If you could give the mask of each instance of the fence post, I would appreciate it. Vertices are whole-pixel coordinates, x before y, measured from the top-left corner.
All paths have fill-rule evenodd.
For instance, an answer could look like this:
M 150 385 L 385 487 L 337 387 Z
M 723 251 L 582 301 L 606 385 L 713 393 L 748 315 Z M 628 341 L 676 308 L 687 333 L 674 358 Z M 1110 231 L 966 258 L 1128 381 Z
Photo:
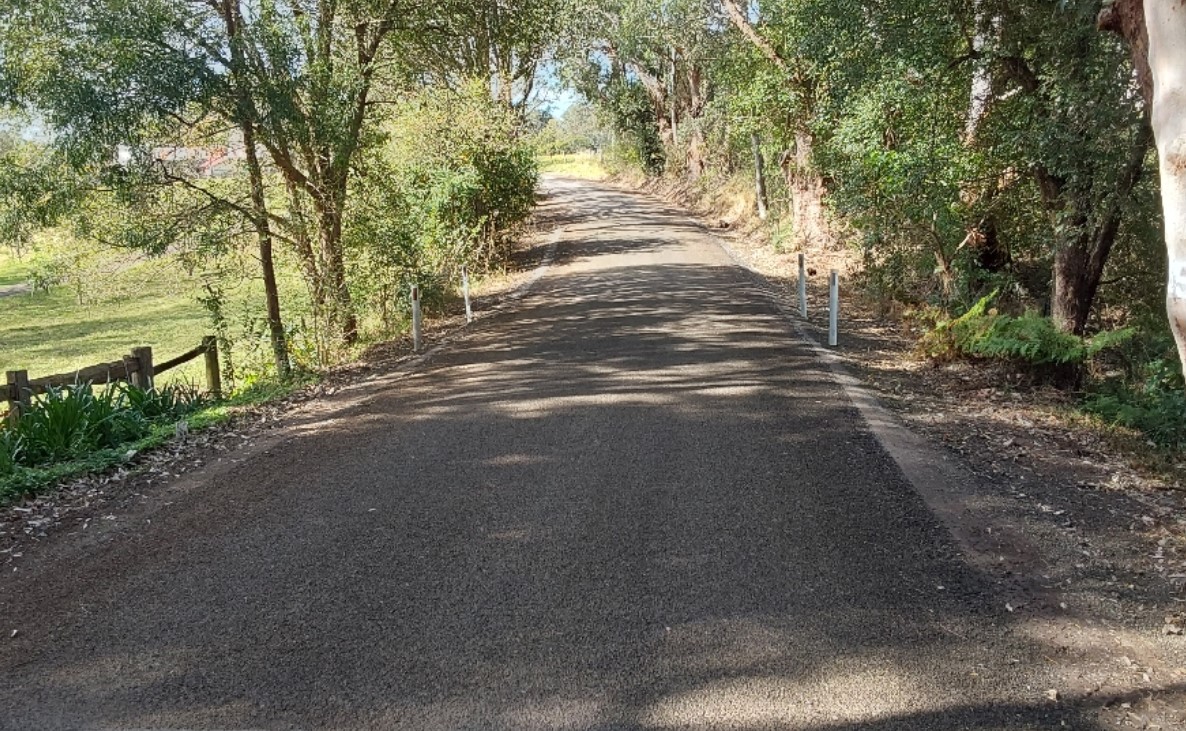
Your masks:
M 8 416 L 10 423 L 15 424 L 20 418 L 22 414 L 31 407 L 31 393 L 27 370 L 7 371 L 7 397 L 11 404 Z
M 472 322 L 473 316 L 470 298 L 469 283 L 467 267 L 463 265 L 461 269 L 463 295 L 464 299 L 466 322 L 468 324 Z
M 799 273 L 798 276 L 798 293 L 800 316 L 805 319 L 807 318 L 807 295 L 806 276 L 805 255 L 801 252 L 798 256 Z
M 413 325 L 413 346 L 414 352 L 420 352 L 422 343 L 421 329 L 422 327 L 422 319 L 420 297 L 419 289 L 418 285 L 413 284 L 411 290 Z
M 221 398 L 221 378 L 218 354 L 217 337 L 212 335 L 207 335 L 202 338 L 202 345 L 205 350 L 204 355 L 207 386 L 208 392 L 216 399 Z
M 152 348 L 147 346 L 132 348 L 131 357 L 136 362 L 136 370 L 130 374 L 131 383 L 140 389 L 149 390 L 153 388 L 154 374 Z
M 829 279 L 829 331 L 828 342 L 829 346 L 836 346 L 838 342 L 838 321 L 839 299 L 838 276 L 837 270 L 832 270 Z

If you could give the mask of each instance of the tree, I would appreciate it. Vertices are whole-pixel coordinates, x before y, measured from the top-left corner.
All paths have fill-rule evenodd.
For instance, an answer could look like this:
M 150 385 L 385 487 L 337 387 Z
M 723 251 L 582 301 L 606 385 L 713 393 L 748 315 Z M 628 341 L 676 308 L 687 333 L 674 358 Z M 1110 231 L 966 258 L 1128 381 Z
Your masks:
M 535 89 L 538 68 L 557 38 L 557 30 L 569 5 L 568 0 L 478 0 L 442 6 L 436 14 L 434 32 L 411 36 L 418 63 L 436 79 L 457 91 L 474 79 L 482 80 L 488 87 L 491 98 L 517 110 L 524 110 Z
M 615 127 L 632 138 L 636 154 L 643 166 L 656 171 L 665 164 L 697 176 L 705 170 L 706 143 L 702 117 L 712 92 L 706 63 L 720 34 L 709 0 L 667 0 L 657 3 L 634 0 L 602 0 L 580 6 L 570 19 L 573 48 L 566 61 L 568 78 L 587 99 L 597 104 L 614 122 Z
M 1121 33 L 1129 43 L 1143 96 L 1150 109 L 1150 119 L 1158 153 L 1165 240 L 1168 256 L 1166 304 L 1171 330 L 1177 344 L 1180 363 L 1186 372 L 1186 48 L 1181 40 L 1186 37 L 1186 6 L 1171 0 L 1117 0 L 1102 11 L 1099 20 L 1101 28 Z
M 254 224 L 265 285 L 268 321 L 277 372 L 287 375 L 289 362 L 272 259 L 272 244 L 255 146 L 246 145 L 252 193 L 248 204 L 215 192 L 155 156 L 154 149 L 164 141 L 189 134 L 208 124 L 208 116 L 220 114 L 243 129 L 246 142 L 252 135 L 248 92 L 242 72 L 242 43 L 236 36 L 239 20 L 237 6 L 223 5 L 229 53 L 217 52 L 207 26 L 197 27 L 199 16 L 183 5 L 160 0 L 141 4 L 114 1 L 81 5 L 71 3 L 7 1 L 0 26 L 0 101 L 42 113 L 53 128 L 56 157 L 73 171 L 66 179 L 87 181 L 64 188 L 59 181 L 45 180 L 34 189 L 58 199 L 68 190 L 74 206 L 58 205 L 52 212 L 59 217 L 80 206 L 82 196 L 101 191 L 113 192 L 131 202 L 152 200 L 151 187 L 177 185 L 202 194 L 196 202 L 197 212 L 238 212 Z M 145 246 L 162 250 L 169 246 L 158 237 L 182 235 L 181 227 L 157 228 Z M 230 73 L 228 78 L 216 74 L 213 53 Z M 127 160 L 117 160 L 117 149 L 129 150 Z M 185 215 L 173 220 L 194 220 Z

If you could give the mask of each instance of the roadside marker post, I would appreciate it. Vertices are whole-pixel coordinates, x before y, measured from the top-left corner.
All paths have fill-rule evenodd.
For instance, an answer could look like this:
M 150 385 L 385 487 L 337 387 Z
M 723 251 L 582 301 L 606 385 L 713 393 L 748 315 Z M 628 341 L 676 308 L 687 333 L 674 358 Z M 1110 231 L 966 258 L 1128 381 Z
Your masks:
M 801 252 L 798 256 L 799 273 L 798 278 L 798 292 L 800 316 L 805 319 L 807 318 L 807 291 L 806 278 L 805 255 Z
M 838 275 L 837 270 L 832 270 L 829 279 L 829 306 L 828 310 L 829 318 L 829 327 L 828 342 L 829 346 L 836 346 L 838 342 L 838 320 L 839 298 Z
M 421 335 L 422 323 L 421 306 L 419 289 L 418 285 L 412 284 L 411 293 L 413 328 L 413 346 L 414 352 L 420 352 L 422 344 L 422 333 Z
M 471 305 L 468 274 L 467 267 L 463 265 L 461 269 L 462 284 L 462 288 L 464 300 L 466 323 L 468 324 L 472 322 L 473 316 Z

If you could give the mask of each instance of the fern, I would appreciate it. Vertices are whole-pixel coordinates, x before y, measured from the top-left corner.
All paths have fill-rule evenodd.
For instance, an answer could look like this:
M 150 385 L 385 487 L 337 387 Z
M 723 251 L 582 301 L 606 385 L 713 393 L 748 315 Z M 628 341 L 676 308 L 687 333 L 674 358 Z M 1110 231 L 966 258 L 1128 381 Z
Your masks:
M 1059 330 L 1050 319 L 1033 312 L 1012 316 L 997 313 L 989 307 L 999 294 L 999 290 L 994 290 L 957 318 L 940 320 L 920 339 L 919 348 L 925 355 L 937 360 L 949 360 L 960 357 L 970 357 L 1021 363 L 1037 367 L 1079 365 L 1103 351 L 1126 343 L 1135 336 L 1136 330 L 1131 328 L 1102 332 L 1088 340 Z
M 1018 361 L 1034 365 L 1064 365 L 1081 363 L 1087 358 L 1087 349 L 1082 338 L 1058 330 L 1049 319 L 1030 312 L 1020 317 L 1001 315 L 993 316 L 985 326 L 963 345 L 963 351 L 970 355 L 1006 361 Z

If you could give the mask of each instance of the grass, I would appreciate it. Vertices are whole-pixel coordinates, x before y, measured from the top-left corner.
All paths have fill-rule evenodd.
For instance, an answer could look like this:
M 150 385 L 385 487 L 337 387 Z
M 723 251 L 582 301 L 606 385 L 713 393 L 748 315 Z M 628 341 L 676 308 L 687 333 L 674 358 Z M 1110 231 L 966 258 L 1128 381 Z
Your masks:
M 117 360 L 137 345 L 153 346 L 155 359 L 164 360 L 196 346 L 209 328 L 208 316 L 196 299 L 198 283 L 186 277 L 182 271 L 163 262 L 150 261 L 134 265 L 118 275 L 135 284 L 119 299 L 78 302 L 75 292 L 65 287 L 55 287 L 50 291 L 2 297 L 4 316 L 0 320 L 0 370 L 27 369 L 33 378 L 72 371 L 92 364 Z
M 7 250 L 0 249 L 0 287 L 23 284 L 27 282 L 31 268 L 28 262 L 19 260 Z
M 112 253 L 93 265 L 95 283 L 81 304 L 74 289 L 60 285 L 48 291 L 0 297 L 0 371 L 26 369 L 32 378 L 72 372 L 86 366 L 117 360 L 136 346 L 151 345 L 157 363 L 194 348 L 213 329 L 209 314 L 198 299 L 202 292 L 201 273 L 189 274 L 174 258 L 146 259 L 129 258 L 126 254 Z M 234 330 L 241 332 L 245 323 L 263 318 L 262 286 L 250 276 L 226 292 L 225 312 Z M 165 381 L 201 382 L 204 376 L 200 359 L 164 374 Z M 285 304 L 302 302 L 303 291 L 294 267 L 284 267 Z M 22 281 L 21 264 L 9 258 L 0 260 L 0 284 L 11 279 Z M 237 344 L 245 351 L 235 353 L 236 364 L 245 364 L 255 343 L 246 343 L 240 334 Z
M 609 174 L 604 167 L 598 154 L 590 152 L 580 152 L 582 153 L 540 156 L 538 160 L 540 172 L 561 174 L 573 177 L 595 180 L 604 180 Z

